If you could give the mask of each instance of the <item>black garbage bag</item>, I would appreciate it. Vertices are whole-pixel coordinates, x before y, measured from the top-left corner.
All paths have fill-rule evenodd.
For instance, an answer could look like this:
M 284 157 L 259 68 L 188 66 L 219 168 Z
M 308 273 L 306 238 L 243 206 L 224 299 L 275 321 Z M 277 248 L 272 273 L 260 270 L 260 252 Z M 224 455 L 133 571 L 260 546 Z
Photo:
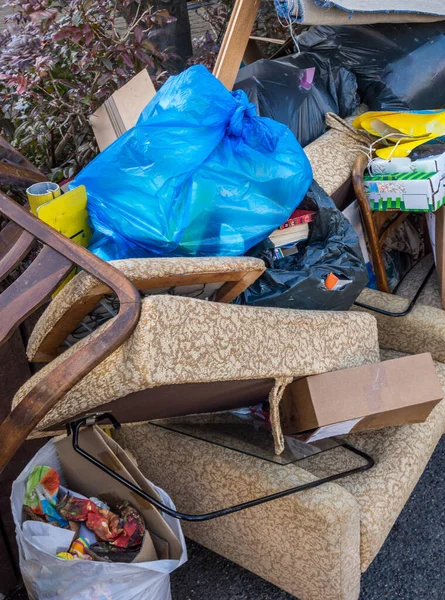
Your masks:
M 312 26 L 298 36 L 298 44 L 302 52 L 312 53 L 321 59 L 330 60 L 332 64 L 341 65 L 349 69 L 356 75 L 361 97 L 371 110 L 418 110 L 442 108 L 445 104 L 445 22 L 431 23 L 399 24 L 385 24 L 362 26 Z
M 288 126 L 293 132 L 302 146 L 307 145 L 325 132 L 326 128 L 324 119 L 327 112 L 332 112 L 344 118 L 352 115 L 359 104 L 356 78 L 352 72 L 341 66 L 332 66 L 329 60 L 306 54 L 286 56 L 279 60 L 270 60 L 262 59 L 241 69 L 238 75 L 234 88 L 244 90 L 251 101 L 258 106 L 258 115 L 271 118 Z
M 315 181 L 307 193 L 304 208 L 318 210 L 306 247 L 298 254 L 275 260 L 271 243 L 267 240 L 257 245 L 249 251 L 248 255 L 262 258 L 268 268 L 236 301 L 241 304 L 286 308 L 318 310 L 348 310 L 368 282 L 367 272 L 360 248 L 358 238 L 349 222 L 336 207 L 333 202 Z M 342 279 L 353 281 L 341 290 L 328 290 L 325 286 L 325 278 L 331 273 Z

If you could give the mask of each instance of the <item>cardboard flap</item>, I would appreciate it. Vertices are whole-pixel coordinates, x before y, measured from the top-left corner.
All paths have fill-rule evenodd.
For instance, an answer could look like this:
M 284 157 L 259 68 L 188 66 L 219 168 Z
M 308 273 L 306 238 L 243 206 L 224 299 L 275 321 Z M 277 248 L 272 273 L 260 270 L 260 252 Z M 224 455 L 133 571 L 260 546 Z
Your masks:
M 114 93 L 90 118 L 90 122 L 97 142 L 100 150 L 102 151 L 124 133 L 135 125 L 142 111 L 153 97 L 156 91 L 148 73 L 145 69 L 134 77 L 125 85 Z
M 98 427 L 94 427 L 95 431 L 101 436 L 103 440 L 110 448 L 114 452 L 136 484 L 145 492 L 159 501 L 163 501 L 157 491 L 152 487 L 133 461 L 119 444 Z M 182 547 L 180 542 L 164 519 L 160 520 L 156 519 L 150 529 L 155 547 L 159 546 L 161 541 L 165 541 L 167 545 L 168 558 L 178 561 L 182 554 Z M 128 490 L 133 499 L 132 503 L 139 509 L 140 506 L 149 507 L 159 514 L 158 510 L 138 495 Z M 162 544 L 162 554 L 165 554 L 164 544 Z

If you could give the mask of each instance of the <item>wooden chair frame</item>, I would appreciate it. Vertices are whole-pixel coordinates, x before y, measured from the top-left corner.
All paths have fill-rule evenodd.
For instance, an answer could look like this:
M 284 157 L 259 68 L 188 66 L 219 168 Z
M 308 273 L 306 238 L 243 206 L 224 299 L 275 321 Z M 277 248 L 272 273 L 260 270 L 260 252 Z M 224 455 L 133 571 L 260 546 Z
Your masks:
M 372 211 L 368 201 L 365 189 L 363 176 L 367 167 L 368 159 L 364 154 L 357 158 L 352 171 L 352 177 L 355 194 L 359 204 L 367 238 L 378 289 L 384 292 L 390 293 L 386 271 L 382 255 L 382 247 L 387 236 L 397 228 L 408 216 L 410 212 L 394 211 Z M 441 207 L 435 214 L 435 236 L 436 250 L 435 254 L 437 271 L 439 280 L 442 307 L 445 311 L 445 207 Z
M 233 88 L 239 69 L 248 45 L 251 33 L 260 5 L 260 0 L 236 0 L 231 15 L 228 25 L 218 56 L 213 73 L 230 91 Z
M 357 159 L 353 167 L 352 177 L 354 189 L 360 209 L 367 237 L 378 288 L 381 291 L 391 293 L 382 254 L 382 248 L 385 240 L 388 236 L 391 233 L 404 222 L 410 213 L 398 211 L 372 211 L 368 201 L 364 185 L 364 175 L 368 162 L 368 157 L 362 153 Z
M 77 383 L 124 342 L 132 333 L 139 319 L 141 299 L 140 291 L 188 285 L 222 283 L 214 296 L 217 302 L 230 302 L 259 277 L 264 269 L 226 271 L 215 268 L 204 272 L 157 276 L 143 275 L 131 281 L 121 272 L 45 224 L 0 191 L 0 212 L 9 222 L 0 232 L 0 281 L 4 280 L 26 257 L 36 240 L 45 245 L 24 273 L 0 294 L 0 345 L 5 343 L 21 323 L 33 312 L 42 306 L 76 265 L 91 275 L 98 281 L 84 296 L 74 302 L 70 310 L 64 313 L 41 343 L 35 358 L 36 362 L 49 362 L 67 349 L 62 344 L 66 338 L 93 309 L 104 295 L 115 294 L 120 307 L 116 316 L 89 342 L 76 348 L 49 373 L 38 381 L 19 404 L 0 425 L 0 473 L 34 428 L 52 407 Z M 44 181 L 45 177 L 4 140 L 0 137 L 0 163 L 0 183 L 19 185 L 23 187 L 36 182 Z
M 140 310 L 140 295 L 136 287 L 113 266 L 102 261 L 87 250 L 66 238 L 39 220 L 0 191 L 0 213 L 12 222 L 1 233 L 0 247 L 7 250 L 0 260 L 0 279 L 4 279 L 23 259 L 35 239 L 46 244 L 38 257 L 24 273 L 0 295 L 0 343 L 4 343 L 27 316 L 44 303 L 76 264 L 95 277 L 116 294 L 121 305 L 118 314 L 103 331 L 86 345 L 81 346 L 58 364 L 50 373 L 39 380 L 18 405 L 0 425 L 0 474 L 37 424 L 60 399 L 89 372 L 116 349 L 130 336 L 138 321 Z M 9 245 L 15 240 L 15 245 Z
M 264 269 L 259 270 L 220 272 L 211 270 L 200 273 L 183 273 L 179 275 L 149 276 L 150 274 L 129 278 L 135 287 L 142 292 L 152 290 L 193 285 L 201 285 L 217 283 L 223 284 L 216 292 L 214 299 L 217 302 L 228 303 L 233 300 L 248 287 L 263 273 Z M 70 310 L 63 314 L 41 342 L 34 358 L 34 362 L 49 362 L 65 351 L 67 347 L 62 344 L 66 339 L 101 300 L 105 296 L 113 293 L 112 289 L 104 283 L 98 283 L 70 306 Z

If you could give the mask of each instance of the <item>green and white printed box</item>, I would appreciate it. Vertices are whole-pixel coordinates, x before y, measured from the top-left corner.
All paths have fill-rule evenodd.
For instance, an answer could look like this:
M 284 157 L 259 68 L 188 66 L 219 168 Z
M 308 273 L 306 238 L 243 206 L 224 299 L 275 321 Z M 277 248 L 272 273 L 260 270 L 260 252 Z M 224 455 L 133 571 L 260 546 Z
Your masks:
M 426 212 L 433 212 L 445 204 L 445 174 L 441 172 L 417 172 L 368 175 L 364 175 L 364 185 L 372 210 L 392 210 Z

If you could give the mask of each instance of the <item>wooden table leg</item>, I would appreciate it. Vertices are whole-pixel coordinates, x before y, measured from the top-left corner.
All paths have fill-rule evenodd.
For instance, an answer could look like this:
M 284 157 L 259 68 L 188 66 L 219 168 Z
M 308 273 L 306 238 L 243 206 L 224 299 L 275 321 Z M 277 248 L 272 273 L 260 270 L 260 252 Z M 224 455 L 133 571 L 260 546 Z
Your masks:
M 367 157 L 363 153 L 355 161 L 352 172 L 352 179 L 355 193 L 359 205 L 364 227 L 368 242 L 373 269 L 376 277 L 377 287 L 379 291 L 390 293 L 390 289 L 388 281 L 378 233 L 371 209 L 369 204 L 364 186 L 363 176 L 367 165 Z
M 439 280 L 441 295 L 441 301 L 442 309 L 445 309 L 445 254 L 444 256 L 445 248 L 445 205 L 435 212 L 435 239 L 436 261 L 436 267 Z
M 248 43 L 252 28 L 256 18 L 260 4 L 260 0 L 236 0 L 214 69 L 213 73 L 230 91 L 234 84 Z

